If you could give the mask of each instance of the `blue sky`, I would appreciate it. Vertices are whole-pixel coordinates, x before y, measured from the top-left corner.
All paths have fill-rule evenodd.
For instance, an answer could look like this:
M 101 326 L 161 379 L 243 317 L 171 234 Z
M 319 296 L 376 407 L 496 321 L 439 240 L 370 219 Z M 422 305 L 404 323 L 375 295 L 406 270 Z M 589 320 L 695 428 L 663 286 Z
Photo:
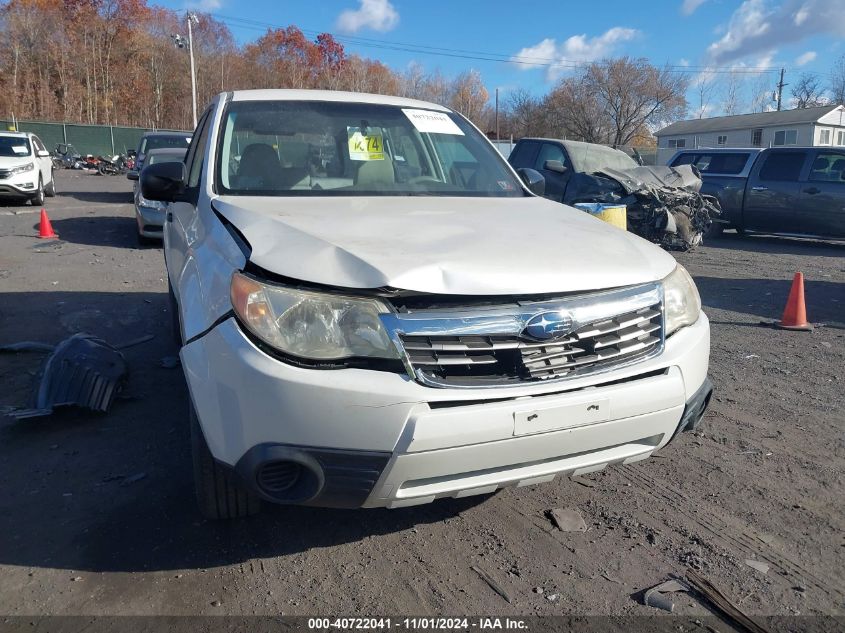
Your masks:
M 153 0 L 158 4 L 177 9 L 190 7 L 209 12 L 228 23 L 237 40 L 242 43 L 258 37 L 266 25 L 285 26 L 292 23 L 307 31 L 326 31 L 344 37 L 377 40 L 375 47 L 342 39 L 347 51 L 378 59 L 400 71 L 415 62 L 452 76 L 470 68 L 479 69 L 489 90 L 499 87 L 503 94 L 520 87 L 541 95 L 571 70 L 572 62 L 586 62 L 607 56 L 628 55 L 647 58 L 657 65 L 670 64 L 689 74 L 694 83 L 703 80 L 711 85 L 705 114 L 717 114 L 727 75 L 722 72 L 700 74 L 706 68 L 742 70 L 744 100 L 750 100 L 759 92 L 770 92 L 778 80 L 775 73 L 749 74 L 749 69 L 786 67 L 786 82 L 794 83 L 802 72 L 813 72 L 826 84 L 835 59 L 845 52 L 845 0 L 718 0 L 562 1 L 542 3 L 487 0 Z M 455 55 L 481 56 L 475 52 L 492 54 L 500 62 L 423 53 L 418 47 L 435 47 Z M 693 86 L 688 97 L 692 111 L 699 107 L 699 93 Z M 402 47 L 413 45 L 415 52 L 385 48 L 384 42 Z M 237 20 L 251 20 L 262 24 L 249 26 Z

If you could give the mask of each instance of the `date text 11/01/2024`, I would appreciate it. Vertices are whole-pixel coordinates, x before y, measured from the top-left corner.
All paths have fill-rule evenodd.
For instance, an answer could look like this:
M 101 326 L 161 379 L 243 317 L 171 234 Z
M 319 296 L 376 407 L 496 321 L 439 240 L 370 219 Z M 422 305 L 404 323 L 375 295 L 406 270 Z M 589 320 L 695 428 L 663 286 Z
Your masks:
M 456 630 L 463 631 L 471 629 L 486 630 L 527 630 L 528 626 L 524 620 L 517 618 L 484 617 L 474 618 L 458 617 L 454 618 L 444 617 L 413 617 L 399 618 L 377 617 L 355 617 L 351 618 L 308 618 L 308 630 L 391 630 L 410 631 L 433 630 Z

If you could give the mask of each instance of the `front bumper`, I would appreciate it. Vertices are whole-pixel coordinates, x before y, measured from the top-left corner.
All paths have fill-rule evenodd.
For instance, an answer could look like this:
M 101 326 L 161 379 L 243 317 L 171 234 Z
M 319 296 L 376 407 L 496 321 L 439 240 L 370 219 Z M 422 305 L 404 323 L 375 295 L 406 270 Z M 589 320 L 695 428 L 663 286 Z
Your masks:
M 23 174 L 16 174 L 7 178 L 0 179 L 0 196 L 18 198 L 28 198 L 36 194 L 38 190 L 37 184 L 39 175 L 37 169 Z
M 166 215 L 166 211 L 162 209 L 157 209 L 136 204 L 135 207 L 136 220 L 139 234 L 144 237 L 153 238 L 161 238 L 163 235 L 163 227 Z
M 497 389 L 436 389 L 420 385 L 404 375 L 358 369 L 320 370 L 295 367 L 278 361 L 258 350 L 242 333 L 233 319 L 225 321 L 201 338 L 182 348 L 181 356 L 191 394 L 211 452 L 219 462 L 235 467 L 246 483 L 269 500 L 339 506 L 392 507 L 425 503 L 440 497 L 485 493 L 502 486 L 531 484 L 551 480 L 555 475 L 589 472 L 613 463 L 626 463 L 648 457 L 676 434 L 688 404 L 707 382 L 709 351 L 709 324 L 704 314 L 695 324 L 672 335 L 660 356 L 604 375 Z M 259 478 L 263 454 L 275 445 L 322 472 L 323 480 L 293 499 L 261 489 Z M 339 454 L 345 466 L 333 468 Z

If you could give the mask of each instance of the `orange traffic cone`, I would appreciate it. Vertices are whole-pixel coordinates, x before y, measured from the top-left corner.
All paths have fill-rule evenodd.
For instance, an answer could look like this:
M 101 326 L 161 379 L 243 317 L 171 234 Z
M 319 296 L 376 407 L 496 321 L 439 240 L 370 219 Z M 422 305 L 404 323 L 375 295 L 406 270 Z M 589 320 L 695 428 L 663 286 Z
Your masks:
M 39 232 L 39 239 L 58 238 L 59 236 L 54 231 L 52 227 L 46 211 L 42 206 L 41 210 Z
M 813 331 L 813 325 L 807 322 L 804 294 L 804 280 L 802 272 L 796 272 L 794 276 L 791 288 L 781 321 L 775 324 L 776 328 L 783 329 L 809 331 Z

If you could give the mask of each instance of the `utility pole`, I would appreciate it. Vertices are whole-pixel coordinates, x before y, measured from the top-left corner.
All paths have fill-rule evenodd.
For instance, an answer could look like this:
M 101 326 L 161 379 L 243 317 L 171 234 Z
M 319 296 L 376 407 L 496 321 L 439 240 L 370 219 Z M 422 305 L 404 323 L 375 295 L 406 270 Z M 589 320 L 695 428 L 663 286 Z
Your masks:
M 196 13 L 188 12 L 187 15 L 188 38 L 187 43 L 181 34 L 172 34 L 171 36 L 175 44 L 178 48 L 183 49 L 187 46 L 189 52 L 191 80 L 192 102 L 192 116 L 194 129 L 196 128 L 197 122 L 197 110 L 196 79 L 192 35 L 192 24 L 199 24 L 199 18 Z
M 780 80 L 777 86 L 777 111 L 781 111 L 782 99 L 782 93 L 783 87 L 790 84 L 784 83 L 784 67 L 780 71 Z
M 498 86 L 495 90 L 495 129 L 497 145 L 500 139 L 499 134 L 499 90 Z
M 188 37 L 190 64 L 192 91 L 192 105 L 193 125 L 195 130 L 197 123 L 197 102 L 196 83 L 195 68 L 192 37 L 192 23 L 198 23 L 199 21 L 197 14 L 189 11 L 187 14 Z

